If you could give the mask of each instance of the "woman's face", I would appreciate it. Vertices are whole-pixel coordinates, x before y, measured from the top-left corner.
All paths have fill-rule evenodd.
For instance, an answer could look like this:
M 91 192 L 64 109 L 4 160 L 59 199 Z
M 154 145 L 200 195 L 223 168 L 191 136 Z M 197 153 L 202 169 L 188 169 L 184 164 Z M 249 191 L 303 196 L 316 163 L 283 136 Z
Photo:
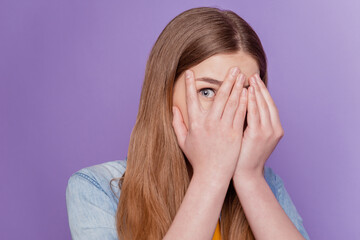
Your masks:
M 258 66 L 254 58 L 240 50 L 239 52 L 230 54 L 218 54 L 208 58 L 208 59 L 189 69 L 193 71 L 195 78 L 196 88 L 198 95 L 199 101 L 203 109 L 207 110 L 210 109 L 217 91 L 224 80 L 227 73 L 231 67 L 238 66 L 243 74 L 245 74 L 245 87 L 249 86 L 249 78 L 256 73 L 260 74 Z M 182 114 L 186 126 L 188 129 L 188 115 L 186 101 L 186 86 L 183 72 L 176 80 L 174 87 L 173 98 L 173 104 L 179 108 Z M 219 81 L 219 85 L 215 83 L 206 81 L 206 79 L 213 79 Z

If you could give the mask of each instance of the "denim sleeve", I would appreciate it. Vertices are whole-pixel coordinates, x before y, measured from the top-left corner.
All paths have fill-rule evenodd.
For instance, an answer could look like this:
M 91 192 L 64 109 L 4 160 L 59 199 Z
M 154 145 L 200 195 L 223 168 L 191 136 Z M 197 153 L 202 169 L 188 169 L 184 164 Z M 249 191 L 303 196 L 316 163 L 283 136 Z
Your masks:
M 88 175 L 80 172 L 76 172 L 69 178 L 66 190 L 66 201 L 69 223 L 71 234 L 73 240 L 90 240 L 94 239 L 117 240 L 117 236 L 115 222 L 116 209 L 111 204 L 108 194 L 104 191 L 96 180 Z
M 284 185 L 283 181 L 279 176 L 275 174 L 275 180 L 277 188 L 277 192 L 276 197 L 278 200 L 283 209 L 296 227 L 303 237 L 308 240 L 310 239 L 303 225 L 303 220 L 299 213 L 298 212 L 293 202 Z

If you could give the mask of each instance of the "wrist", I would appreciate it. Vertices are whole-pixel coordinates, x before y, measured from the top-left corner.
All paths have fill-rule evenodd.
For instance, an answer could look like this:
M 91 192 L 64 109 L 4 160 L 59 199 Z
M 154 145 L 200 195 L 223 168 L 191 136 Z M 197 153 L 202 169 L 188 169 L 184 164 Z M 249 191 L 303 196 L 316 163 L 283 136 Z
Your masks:
M 222 187 L 228 188 L 230 182 L 232 178 L 232 176 L 228 174 L 222 174 L 221 172 L 217 171 L 207 171 L 203 172 L 199 171 L 194 171 L 191 181 L 196 181 L 205 185 L 210 186 L 216 188 L 224 188 Z
M 232 179 L 233 181 L 234 186 L 253 185 L 260 181 L 266 180 L 265 179 L 264 172 L 264 168 L 262 171 L 244 171 L 235 173 Z
M 262 191 L 263 187 L 263 186 L 267 185 L 266 180 L 262 177 L 257 176 L 257 177 L 250 178 L 234 179 L 233 180 L 233 184 L 240 201 L 243 201 L 243 199 L 251 198 L 255 198 L 260 194 L 262 194 L 258 191 Z

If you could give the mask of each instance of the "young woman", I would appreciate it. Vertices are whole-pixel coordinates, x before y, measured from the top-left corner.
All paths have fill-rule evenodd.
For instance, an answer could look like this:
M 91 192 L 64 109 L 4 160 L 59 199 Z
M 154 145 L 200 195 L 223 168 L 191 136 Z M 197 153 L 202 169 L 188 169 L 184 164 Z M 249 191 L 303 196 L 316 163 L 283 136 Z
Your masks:
M 203 7 L 188 10 L 175 17 L 163 30 L 152 49 L 147 63 L 137 119 L 131 135 L 127 159 L 108 162 L 82 169 L 72 175 L 69 180 L 66 195 L 70 228 L 73 239 L 230 239 L 309 239 L 300 216 L 285 188 L 281 178 L 264 164 L 283 135 L 277 108 L 267 89 L 267 67 L 266 56 L 258 36 L 244 20 L 233 12 L 212 8 Z

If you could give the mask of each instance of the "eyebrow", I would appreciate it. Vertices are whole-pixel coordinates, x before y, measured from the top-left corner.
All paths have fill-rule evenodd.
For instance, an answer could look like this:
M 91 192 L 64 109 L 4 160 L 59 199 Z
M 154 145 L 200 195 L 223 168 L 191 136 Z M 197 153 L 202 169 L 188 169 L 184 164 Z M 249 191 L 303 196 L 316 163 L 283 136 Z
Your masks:
M 221 86 L 221 85 L 223 81 L 221 81 L 207 77 L 203 77 L 202 78 L 198 78 L 194 79 L 197 81 L 201 81 L 216 85 Z M 246 85 L 245 88 L 248 88 L 249 86 L 250 85 Z

